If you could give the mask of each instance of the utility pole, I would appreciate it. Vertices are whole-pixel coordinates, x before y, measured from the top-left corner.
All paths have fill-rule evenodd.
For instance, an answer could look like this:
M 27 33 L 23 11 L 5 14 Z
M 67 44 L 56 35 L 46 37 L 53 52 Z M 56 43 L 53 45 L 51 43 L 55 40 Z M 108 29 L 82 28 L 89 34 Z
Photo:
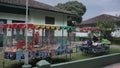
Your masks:
M 27 45 L 28 41 L 27 35 L 28 29 L 27 31 L 28 27 L 27 25 L 28 23 L 28 0 L 26 0 L 26 15 L 25 26 L 26 24 L 25 33 L 25 39 L 26 43 L 24 53 L 25 58 L 24 59 L 25 61 L 23 66 L 22 64 L 22 68 L 31 68 L 31 65 L 29 65 L 29 61 L 28 52 L 28 43 Z

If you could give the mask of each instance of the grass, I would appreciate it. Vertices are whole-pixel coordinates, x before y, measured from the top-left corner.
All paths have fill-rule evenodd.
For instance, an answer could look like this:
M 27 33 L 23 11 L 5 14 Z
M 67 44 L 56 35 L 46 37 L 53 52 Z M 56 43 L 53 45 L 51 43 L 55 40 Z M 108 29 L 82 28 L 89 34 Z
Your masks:
M 88 56 L 82 55 L 82 53 L 81 52 L 77 52 L 77 53 L 68 54 L 62 55 L 54 56 L 51 58 L 46 58 L 46 60 L 47 60 L 51 63 L 53 64 L 58 63 L 66 62 L 71 61 L 83 59 L 94 57 L 96 56 L 86 55 Z M 15 67 L 20 68 L 22 67 L 20 66 L 24 64 L 24 60 L 19 61 L 21 60 L 5 60 L 5 68 L 17 68 Z M 32 66 L 35 66 L 36 62 L 40 61 L 42 59 L 31 59 L 30 62 L 31 65 L 32 63 Z M 115 49 L 111 48 L 109 54 L 115 53 L 119 53 L 120 51 L 120 49 Z M 0 68 L 3 68 L 2 57 L 1 53 L 0 56 Z M 75 48 L 74 51 L 75 53 Z M 52 61 L 51 62 L 51 60 L 52 60 Z
M 115 40 L 115 37 L 112 41 L 112 44 L 119 45 L 120 45 L 120 41 L 119 43 L 120 39 L 120 38 L 116 38 Z
M 118 43 L 113 43 L 111 44 L 116 45 L 120 46 L 120 42 Z
M 110 54 L 115 53 L 120 53 L 120 49 L 111 48 L 110 50 Z

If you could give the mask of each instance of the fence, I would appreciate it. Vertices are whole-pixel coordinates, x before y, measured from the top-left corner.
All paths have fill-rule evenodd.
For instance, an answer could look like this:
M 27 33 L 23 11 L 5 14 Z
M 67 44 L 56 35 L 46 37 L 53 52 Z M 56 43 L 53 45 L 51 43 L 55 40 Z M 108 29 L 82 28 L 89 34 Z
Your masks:
M 39 61 L 36 65 L 38 67 L 32 67 L 34 68 L 99 68 L 112 64 L 120 62 L 120 53 L 116 53 L 114 54 L 106 55 L 93 58 L 86 59 L 74 61 L 64 63 L 54 64 L 51 65 L 51 64 L 44 60 Z M 27 67 L 23 65 L 23 67 L 21 68 L 31 68 L 31 67 Z

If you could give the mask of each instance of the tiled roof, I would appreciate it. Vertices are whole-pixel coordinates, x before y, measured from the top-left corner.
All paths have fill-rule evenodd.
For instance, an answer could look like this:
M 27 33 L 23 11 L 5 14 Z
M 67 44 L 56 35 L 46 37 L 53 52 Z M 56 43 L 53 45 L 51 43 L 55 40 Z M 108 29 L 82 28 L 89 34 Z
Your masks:
M 68 14 L 73 14 L 71 12 L 67 11 L 64 10 L 59 8 L 48 5 L 34 0 L 28 0 L 29 2 L 29 7 L 32 8 L 37 8 L 43 10 L 56 12 Z M 0 3 L 8 4 L 12 5 L 23 6 L 25 7 L 26 3 L 26 0 L 0 0 Z
M 120 21 L 120 18 L 115 16 L 104 14 L 97 16 L 89 19 L 82 22 L 81 21 L 81 25 L 87 25 L 96 24 L 97 22 L 97 20 L 109 20 Z

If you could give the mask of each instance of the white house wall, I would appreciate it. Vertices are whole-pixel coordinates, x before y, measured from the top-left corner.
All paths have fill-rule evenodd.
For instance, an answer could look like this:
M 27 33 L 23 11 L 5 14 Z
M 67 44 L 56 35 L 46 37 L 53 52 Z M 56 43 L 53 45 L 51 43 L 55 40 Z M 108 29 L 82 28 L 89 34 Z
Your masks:
M 25 21 L 25 15 L 14 14 L 8 13 L 1 13 L 0 11 L 0 19 L 6 19 L 10 21 L 6 23 L 12 23 L 12 20 L 18 20 Z
M 39 24 L 45 24 L 45 16 L 54 17 L 55 19 L 55 25 L 61 25 L 59 26 L 63 25 L 66 26 L 67 24 L 67 16 L 59 13 L 47 12 L 40 11 L 36 10 L 30 10 L 29 19 L 28 18 L 29 22 Z M 7 21 L 7 23 L 12 23 L 12 20 L 16 20 L 25 21 L 25 15 L 16 14 L 6 13 L 1 13 L 0 11 L 0 19 L 6 19 Z M 60 30 L 55 30 L 55 36 L 62 36 L 62 31 Z M 7 36 L 11 36 L 11 31 L 7 31 Z M 68 31 L 64 30 L 64 36 L 67 36 L 67 32 Z M 42 35 L 42 33 L 40 30 L 40 35 Z M 30 37 L 32 34 L 28 33 Z
M 114 37 L 120 37 L 120 30 L 117 30 L 113 32 L 110 34 Z
M 30 15 L 30 19 L 32 23 L 41 24 L 45 24 L 45 17 L 47 16 L 56 18 L 55 19 L 55 25 L 56 25 L 63 26 L 61 25 L 67 26 L 67 16 L 66 16 L 62 14 L 55 13 L 51 12 L 52 13 L 48 12 L 45 12 L 41 11 L 41 12 L 38 10 L 31 10 Z M 60 30 L 55 30 L 55 36 L 62 36 L 62 31 Z M 67 36 L 67 33 L 65 29 L 64 32 L 64 36 Z M 42 35 L 42 33 L 40 30 L 40 35 Z
M 76 37 L 88 37 L 88 32 L 76 32 Z
M 7 21 L 7 23 L 12 23 L 12 20 L 16 20 L 25 21 L 25 15 L 14 14 L 8 13 L 4 13 L 0 12 L 0 19 L 6 19 Z M 7 36 L 11 36 L 12 34 L 12 32 L 7 29 Z

